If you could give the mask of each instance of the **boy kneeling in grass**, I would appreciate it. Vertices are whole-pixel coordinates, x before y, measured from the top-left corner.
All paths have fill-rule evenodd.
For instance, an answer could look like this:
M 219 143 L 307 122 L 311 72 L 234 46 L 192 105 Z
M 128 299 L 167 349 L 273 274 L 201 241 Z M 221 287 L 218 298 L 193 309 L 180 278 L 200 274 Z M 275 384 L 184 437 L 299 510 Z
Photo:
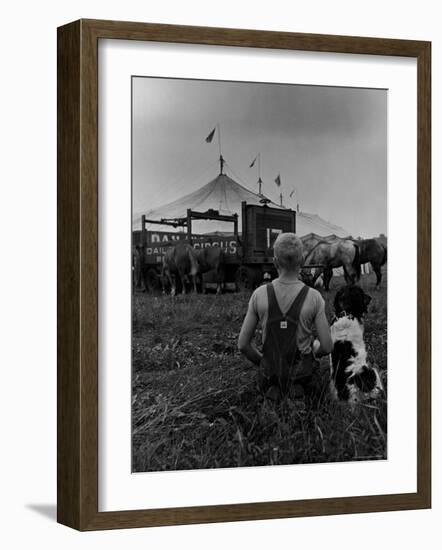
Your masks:
M 274 263 L 279 276 L 272 282 L 257 288 L 251 296 L 238 341 L 238 348 L 250 361 L 259 366 L 258 379 L 260 389 L 268 398 L 276 400 L 287 393 L 294 397 L 305 396 L 310 406 L 317 406 L 322 390 L 319 373 L 319 363 L 316 358 L 331 353 L 332 343 L 329 325 L 325 313 L 325 302 L 318 291 L 305 285 L 299 278 L 299 274 L 303 259 L 303 243 L 294 233 L 281 233 L 274 243 Z M 263 348 L 261 353 L 252 342 L 259 321 L 262 327 Z M 313 326 L 316 330 L 318 340 L 313 340 Z

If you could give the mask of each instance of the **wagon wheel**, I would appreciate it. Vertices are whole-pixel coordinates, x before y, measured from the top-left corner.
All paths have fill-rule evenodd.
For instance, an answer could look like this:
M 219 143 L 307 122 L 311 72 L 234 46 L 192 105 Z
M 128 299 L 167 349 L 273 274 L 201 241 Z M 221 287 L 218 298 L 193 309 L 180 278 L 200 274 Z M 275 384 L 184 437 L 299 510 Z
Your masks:
M 253 287 L 254 279 L 255 279 L 253 270 L 245 266 L 240 266 L 237 271 L 235 276 L 235 280 L 237 291 L 242 291 L 251 290 Z
M 150 268 L 145 274 L 144 281 L 145 279 L 145 285 L 146 289 L 150 292 L 152 292 L 156 291 L 160 289 L 160 281 L 159 276 L 156 270 L 152 268 Z

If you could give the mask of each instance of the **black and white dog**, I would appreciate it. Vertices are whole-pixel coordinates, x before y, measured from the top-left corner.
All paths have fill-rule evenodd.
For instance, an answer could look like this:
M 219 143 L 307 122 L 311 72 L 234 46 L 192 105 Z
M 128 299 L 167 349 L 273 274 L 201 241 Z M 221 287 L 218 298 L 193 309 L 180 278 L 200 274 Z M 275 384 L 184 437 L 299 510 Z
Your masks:
M 371 299 L 361 288 L 355 285 L 341 287 L 335 295 L 334 306 L 336 316 L 331 325 L 331 334 L 333 342 L 333 350 L 331 356 L 331 376 L 330 387 L 332 396 L 337 400 L 346 401 L 352 404 L 377 397 L 383 389 L 382 383 L 378 372 L 376 368 L 368 364 L 367 355 L 364 339 L 364 332 L 363 317 L 366 312 Z

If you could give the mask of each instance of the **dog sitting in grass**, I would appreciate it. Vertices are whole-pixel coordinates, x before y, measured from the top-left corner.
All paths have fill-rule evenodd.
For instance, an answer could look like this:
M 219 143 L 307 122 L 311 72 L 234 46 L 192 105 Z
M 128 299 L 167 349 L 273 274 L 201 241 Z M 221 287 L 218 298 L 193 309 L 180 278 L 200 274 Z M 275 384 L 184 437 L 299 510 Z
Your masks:
M 336 294 L 334 302 L 335 317 L 330 327 L 333 344 L 333 349 L 330 357 L 331 369 L 331 377 L 330 386 L 332 397 L 338 400 L 354 404 L 355 403 L 372 399 L 378 396 L 383 388 L 377 369 L 368 364 L 367 355 L 364 339 L 364 330 L 363 317 L 366 312 L 371 299 L 358 285 L 343 286 Z

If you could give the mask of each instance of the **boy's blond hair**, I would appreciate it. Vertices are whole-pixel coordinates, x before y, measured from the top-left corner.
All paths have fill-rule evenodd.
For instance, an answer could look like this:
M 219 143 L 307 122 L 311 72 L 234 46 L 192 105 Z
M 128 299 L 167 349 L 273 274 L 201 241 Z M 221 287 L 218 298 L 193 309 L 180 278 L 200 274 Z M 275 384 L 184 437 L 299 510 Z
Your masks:
M 281 233 L 277 238 L 274 244 L 274 257 L 279 267 L 291 271 L 297 271 L 302 266 L 303 258 L 303 245 L 301 239 L 294 234 L 295 233 Z

